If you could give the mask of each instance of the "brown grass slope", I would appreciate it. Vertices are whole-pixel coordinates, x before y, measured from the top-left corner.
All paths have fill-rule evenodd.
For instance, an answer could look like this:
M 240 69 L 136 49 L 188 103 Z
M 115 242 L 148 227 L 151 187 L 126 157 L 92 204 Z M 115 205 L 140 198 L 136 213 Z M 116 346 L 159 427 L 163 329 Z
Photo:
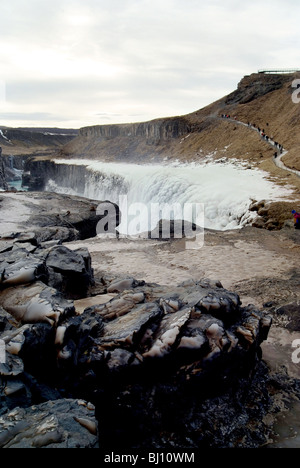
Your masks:
M 60 154 L 63 157 L 74 157 L 107 160 L 143 161 L 167 159 L 198 160 L 212 153 L 218 158 L 222 157 L 235 158 L 258 164 L 272 157 L 274 150 L 255 133 L 247 128 L 219 118 L 221 114 L 228 114 L 246 123 L 251 122 L 265 129 L 268 135 L 282 144 L 289 151 L 284 160 L 287 166 L 300 170 L 300 157 L 299 152 L 300 136 L 298 130 L 300 119 L 300 104 L 293 103 L 292 95 L 295 90 L 292 86 L 294 79 L 300 78 L 300 74 L 279 75 L 253 74 L 242 79 L 235 92 L 196 112 L 185 116 L 161 119 L 142 124 L 132 124 L 97 126 L 81 130 L 79 136 L 64 147 Z
M 300 178 L 277 167 L 272 160 L 274 149 L 255 132 L 246 126 L 239 125 L 238 121 L 255 124 L 265 131 L 268 136 L 284 146 L 288 152 L 283 160 L 286 166 L 300 171 L 300 135 L 298 129 L 300 121 L 300 104 L 293 103 L 292 96 L 300 97 L 300 94 L 293 85 L 295 79 L 300 79 L 300 73 L 293 74 L 253 74 L 243 78 L 234 92 L 204 108 L 185 116 L 158 119 L 143 123 L 87 127 L 80 130 L 79 136 L 63 147 L 58 156 L 65 158 L 79 158 L 98 159 L 104 161 L 155 162 L 177 159 L 184 161 L 195 161 L 204 160 L 208 156 L 215 159 L 236 159 L 244 161 L 251 167 L 257 167 L 268 172 L 273 180 L 280 185 L 288 185 L 294 187 L 294 196 L 286 202 L 277 202 L 263 207 L 263 215 L 258 218 L 257 227 L 265 227 L 269 229 L 277 229 L 282 227 L 286 220 L 291 220 L 291 208 L 300 209 Z M 235 121 L 221 118 L 222 114 L 229 114 Z

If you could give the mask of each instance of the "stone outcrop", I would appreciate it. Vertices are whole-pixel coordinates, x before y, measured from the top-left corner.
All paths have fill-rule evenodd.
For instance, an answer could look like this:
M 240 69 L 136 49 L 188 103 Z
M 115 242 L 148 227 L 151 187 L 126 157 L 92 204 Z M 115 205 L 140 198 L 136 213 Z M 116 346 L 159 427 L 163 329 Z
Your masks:
M 112 279 L 105 289 L 118 295 L 108 302 L 90 307 L 79 314 L 70 297 L 74 295 L 73 280 L 77 288 L 89 278 L 88 287 L 92 286 L 92 269 L 88 251 L 81 249 L 73 252 L 64 246 L 47 247 L 30 243 L 30 237 L 23 234 L 27 242 L 20 246 L 16 240 L 2 245 L 0 299 L 0 337 L 6 348 L 5 363 L 0 364 L 1 398 L 0 447 L 96 447 L 98 441 L 101 448 L 107 449 L 113 443 L 114 448 L 145 446 L 154 443 L 159 447 L 158 433 L 165 433 L 164 444 L 171 441 L 174 432 L 177 446 L 187 443 L 187 438 L 179 427 L 179 419 L 188 432 L 188 446 L 213 443 L 207 431 L 199 438 L 199 431 L 208 421 L 208 416 L 198 415 L 213 397 L 222 398 L 238 384 L 245 393 L 259 367 L 260 345 L 267 338 L 272 320 L 268 314 L 252 306 L 242 307 L 239 296 L 223 288 L 221 282 L 212 280 L 187 281 L 171 288 L 150 284 L 131 278 Z M 100 423 L 98 439 L 98 426 L 88 404 L 78 405 L 78 399 L 92 402 L 96 407 L 96 416 Z M 240 414 L 236 406 L 230 416 L 231 424 L 239 425 Z M 232 430 L 224 442 L 224 446 L 239 444 Z M 197 421 L 192 424 L 191 413 L 198 414 Z M 244 417 L 251 418 L 245 408 Z M 247 445 L 256 445 L 252 439 Z M 68 288 L 60 287 L 68 283 Z
M 2 131 L 0 128 L 0 144 L 3 148 L 3 154 L 8 158 L 6 159 L 14 162 L 14 167 L 18 169 L 22 169 L 19 164 L 31 154 L 48 155 L 52 154 L 64 145 L 68 143 L 78 135 L 78 130 L 51 128 L 2 128 Z
M 86 448 L 90 449 L 99 447 L 97 433 L 97 422 L 94 415 L 95 411 L 92 405 L 80 400 L 58 400 L 44 403 L 40 405 L 27 408 L 16 408 L 0 418 L 0 448 Z
M 132 124 L 114 125 L 102 125 L 82 128 L 79 132 L 79 137 L 90 138 L 96 138 L 111 139 L 121 137 L 127 137 L 131 138 L 140 137 L 144 138 L 148 144 L 157 144 L 162 141 L 166 141 L 186 135 L 191 131 L 191 127 L 187 120 L 183 117 L 176 117 L 178 118 L 159 119 L 148 122 Z
M 271 159 L 274 153 L 267 143 L 257 138 L 245 128 L 219 121 L 218 117 L 226 113 L 245 123 L 250 122 L 266 130 L 268 135 L 281 143 L 288 152 L 282 160 L 288 167 L 299 170 L 299 160 L 298 156 L 299 138 L 297 127 L 299 119 L 298 106 L 293 103 L 292 96 L 296 89 L 293 85 L 294 80 L 299 78 L 299 74 L 254 74 L 242 78 L 235 91 L 206 107 L 188 115 L 166 119 L 159 119 L 148 122 L 118 125 L 98 125 L 81 129 L 78 137 L 63 147 L 59 155 L 63 157 L 94 159 L 104 161 L 157 162 L 165 160 L 199 161 L 209 155 L 216 159 L 224 158 L 247 161 L 253 167 Z
M 9 189 L 6 181 L 5 171 L 5 167 L 4 162 L 2 156 L 2 149 L 0 146 L 0 189 L 5 190 Z
M 235 91 L 226 98 L 226 105 L 239 104 L 245 104 L 257 99 L 282 88 L 283 84 L 290 83 L 291 79 L 291 75 L 269 74 L 258 74 L 260 73 L 246 76 L 239 82 L 237 90 Z
M 281 201 L 272 203 L 265 200 L 258 201 L 260 202 L 255 201 L 249 206 L 249 211 L 257 213 L 257 217 L 253 220 L 252 226 L 261 229 L 266 229 L 271 231 L 283 229 L 281 228 L 286 227 L 294 228 L 294 225 L 291 212 L 295 207 L 295 202 L 287 202 Z
M 27 160 L 24 169 L 22 184 L 27 187 L 32 191 L 41 191 L 45 189 L 46 183 L 50 180 L 54 180 L 58 186 L 64 187 L 64 181 L 70 179 L 78 192 L 84 192 L 84 184 L 85 168 L 81 166 L 57 165 L 52 161 L 48 159 L 31 158 Z
M 31 192 L 26 194 L 20 193 L 2 193 L 0 197 L 0 212 L 2 220 L 0 228 L 1 241 L 6 242 L 10 245 L 15 242 L 30 242 L 34 245 L 42 244 L 46 242 L 55 241 L 59 243 L 80 239 L 95 237 L 97 233 L 97 226 L 99 222 L 104 216 L 103 214 L 97 214 L 98 207 L 104 206 L 104 212 L 108 202 L 99 202 L 81 198 L 51 193 L 37 193 Z M 118 206 L 113 204 L 115 209 L 113 210 L 114 216 L 109 220 L 109 224 L 116 226 L 119 224 L 121 215 Z

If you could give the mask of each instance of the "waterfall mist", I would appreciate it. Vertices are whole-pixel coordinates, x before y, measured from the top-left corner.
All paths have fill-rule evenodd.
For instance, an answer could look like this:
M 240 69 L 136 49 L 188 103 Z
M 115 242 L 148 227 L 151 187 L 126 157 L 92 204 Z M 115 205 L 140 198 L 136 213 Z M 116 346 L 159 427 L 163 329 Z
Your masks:
M 152 203 L 166 204 L 204 203 L 205 214 L 204 219 L 206 228 L 220 230 L 226 230 L 239 228 L 249 223 L 255 215 L 248 210 L 252 201 L 265 199 L 278 200 L 290 193 L 288 189 L 279 187 L 266 178 L 267 174 L 258 170 L 247 170 L 241 166 L 227 163 L 189 164 L 175 163 L 171 165 L 143 165 L 120 163 L 108 163 L 85 160 L 55 160 L 56 168 L 55 180 L 48 180 L 46 190 L 55 192 L 81 196 L 95 200 L 108 200 L 118 204 L 121 196 L 127 195 L 128 204 L 142 203 L 150 207 Z M 84 168 L 84 175 L 76 175 L 76 167 Z M 60 170 L 63 166 L 70 166 L 70 171 Z

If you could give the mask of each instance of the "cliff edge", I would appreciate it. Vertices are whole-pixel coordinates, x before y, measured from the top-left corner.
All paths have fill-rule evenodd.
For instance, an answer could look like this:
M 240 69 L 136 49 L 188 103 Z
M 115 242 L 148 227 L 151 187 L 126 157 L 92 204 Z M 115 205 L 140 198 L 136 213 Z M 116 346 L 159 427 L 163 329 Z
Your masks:
M 297 90 L 294 86 L 294 80 L 300 78 L 300 73 L 288 74 L 269 74 L 257 73 L 243 78 L 234 92 L 204 108 L 188 115 L 177 117 L 157 119 L 149 122 L 117 125 L 102 125 L 82 128 L 77 138 L 66 144 L 60 152 L 60 157 L 98 159 L 108 161 L 119 161 L 142 162 L 152 160 L 156 161 L 177 159 L 187 161 L 196 161 L 209 155 L 218 158 L 223 157 L 241 159 L 258 165 L 272 157 L 274 152 L 268 143 L 263 141 L 246 127 L 233 124 L 220 116 L 225 114 L 245 123 L 251 122 L 264 129 L 273 140 L 280 142 L 288 152 L 282 161 L 292 169 L 300 170 L 300 160 L 298 151 L 300 140 L 297 128 L 300 118 L 300 104 L 296 104 Z

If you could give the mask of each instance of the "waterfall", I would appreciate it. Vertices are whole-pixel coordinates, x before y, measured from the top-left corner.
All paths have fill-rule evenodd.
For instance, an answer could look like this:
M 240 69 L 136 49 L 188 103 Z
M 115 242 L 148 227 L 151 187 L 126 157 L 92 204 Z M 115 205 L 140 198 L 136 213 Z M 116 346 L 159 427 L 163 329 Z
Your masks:
M 128 205 L 140 203 L 150 206 L 150 204 L 173 204 L 200 203 L 204 205 L 204 215 L 205 228 L 220 230 L 226 230 L 239 228 L 249 223 L 255 215 L 249 212 L 249 206 L 253 200 L 278 200 L 291 193 L 288 189 L 279 187 L 266 178 L 267 174 L 259 170 L 247 170 L 240 165 L 230 163 L 186 164 L 178 163 L 158 165 L 144 165 L 120 163 L 108 163 L 85 160 L 55 160 L 56 168 L 55 180 L 49 180 L 45 190 L 81 196 L 95 200 L 108 200 L 118 204 L 121 196 L 127 195 Z M 84 173 L 80 172 L 80 177 L 73 171 L 77 167 L 81 172 L 84 167 Z

